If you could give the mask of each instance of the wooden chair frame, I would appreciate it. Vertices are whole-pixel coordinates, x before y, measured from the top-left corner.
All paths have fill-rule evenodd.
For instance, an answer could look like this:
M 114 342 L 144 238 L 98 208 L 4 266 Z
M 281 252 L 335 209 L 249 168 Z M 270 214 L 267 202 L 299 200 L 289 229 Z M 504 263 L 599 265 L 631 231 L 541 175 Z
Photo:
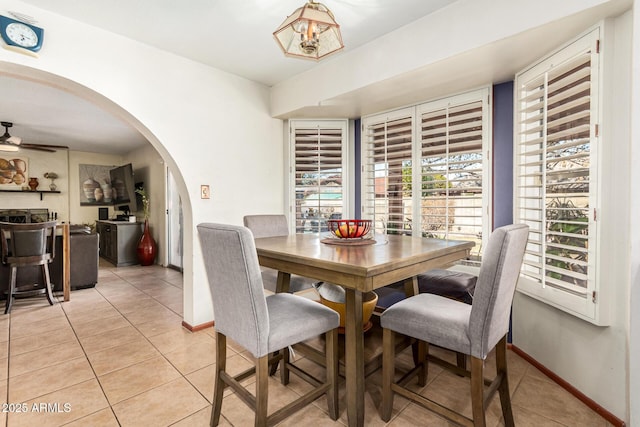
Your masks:
M 315 400 L 323 394 L 327 395 L 329 415 L 333 421 L 338 419 L 338 330 L 334 329 L 325 333 L 326 381 L 322 382 L 290 362 L 288 348 L 282 349 L 279 354 L 270 356 L 266 355 L 255 360 L 255 366 L 233 377 L 226 372 L 226 336 L 216 331 L 216 368 L 213 404 L 210 425 L 217 426 L 220 418 L 224 389 L 228 386 L 232 388 L 240 399 L 255 412 L 255 426 L 259 427 L 275 425 Z M 291 371 L 315 387 L 314 389 L 270 415 L 267 414 L 268 398 L 269 367 L 276 365 L 282 360 L 280 371 L 281 383 L 286 386 L 289 382 L 289 375 Z M 254 396 L 239 382 L 255 374 L 256 376 L 256 392 Z
M 401 378 L 397 383 L 393 382 L 395 374 L 395 348 L 394 344 L 395 332 L 385 328 L 383 332 L 382 402 L 380 410 L 381 418 L 385 421 L 389 421 L 392 413 L 394 392 L 453 422 L 463 426 L 484 427 L 486 423 L 485 411 L 497 391 L 499 393 L 505 426 L 510 427 L 515 426 L 511 405 L 508 382 L 506 347 L 506 335 L 495 345 L 496 359 L 496 377 L 492 380 L 484 378 L 484 360 L 471 356 L 471 369 L 467 370 L 428 354 L 428 343 L 419 340 L 417 354 L 418 364 Z M 434 363 L 456 374 L 470 378 L 470 384 L 473 418 L 469 418 L 434 401 L 405 388 L 406 384 L 414 377 L 418 375 L 418 383 L 422 386 L 426 385 L 428 366 L 428 362 Z

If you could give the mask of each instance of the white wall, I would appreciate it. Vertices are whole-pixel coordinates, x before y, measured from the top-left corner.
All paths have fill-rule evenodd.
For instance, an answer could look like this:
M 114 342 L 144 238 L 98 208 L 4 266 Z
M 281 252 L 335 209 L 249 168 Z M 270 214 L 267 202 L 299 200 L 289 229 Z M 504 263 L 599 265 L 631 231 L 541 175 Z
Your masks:
M 630 180 L 632 184 L 626 197 L 630 204 L 629 232 L 630 240 L 630 261 L 628 273 L 628 278 L 630 285 L 629 321 L 630 325 L 627 337 L 630 349 L 626 363 L 629 369 L 628 390 L 630 398 L 630 405 L 628 418 L 630 427 L 640 425 L 640 362 L 640 310 L 640 220 L 640 184 L 640 167 L 640 136 L 640 74 L 640 0 L 634 0 L 633 19 L 634 23 L 632 41 L 632 61 L 631 74 L 632 78 L 631 105 L 631 142 L 629 164 L 635 166 L 630 169 Z
M 199 222 L 213 221 L 241 224 L 243 214 L 259 206 L 266 211 L 279 212 L 283 210 L 282 142 L 283 134 L 280 120 L 273 119 L 269 113 L 269 91 L 266 87 L 75 21 L 33 7 L 17 0 L 3 1 L 3 8 L 33 16 L 45 30 L 45 42 L 38 59 L 0 48 L 0 72 L 48 82 L 80 95 L 129 122 L 145 136 L 160 154 L 175 176 L 183 202 L 185 226 L 184 287 L 184 321 L 192 326 L 213 320 L 213 310 L 195 227 Z M 200 199 L 200 184 L 210 184 L 213 198 L 207 200 Z
M 513 307 L 513 343 L 582 392 L 621 419 L 628 419 L 629 396 L 627 386 L 629 273 L 629 222 L 630 208 L 628 194 L 631 187 L 630 139 L 629 126 L 630 121 L 631 53 L 632 15 L 629 11 L 621 17 L 606 23 L 602 37 L 605 70 L 600 95 L 604 97 L 604 112 L 601 143 L 599 149 L 602 186 L 600 193 L 600 208 L 598 212 L 599 248 L 602 257 L 596 273 L 601 283 L 602 304 L 610 304 L 610 327 L 595 326 L 517 292 Z

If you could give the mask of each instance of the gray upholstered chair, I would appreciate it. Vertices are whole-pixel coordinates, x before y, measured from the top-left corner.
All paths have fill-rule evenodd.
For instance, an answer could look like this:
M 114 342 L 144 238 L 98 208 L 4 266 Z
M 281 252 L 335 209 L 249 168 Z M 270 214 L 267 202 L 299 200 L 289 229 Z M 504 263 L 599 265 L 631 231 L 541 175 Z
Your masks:
M 271 214 L 261 214 L 259 215 L 248 215 L 243 217 L 244 226 L 248 228 L 252 231 L 254 238 L 286 236 L 289 234 L 289 230 L 287 220 L 285 215 Z M 306 277 L 295 275 L 291 275 L 289 289 L 290 292 L 296 292 L 312 288 L 315 281 Z M 278 272 L 273 269 L 265 267 L 261 267 L 262 278 L 265 288 L 273 292 L 276 291 L 277 278 Z
M 32 296 L 40 294 L 46 294 L 49 304 L 53 305 L 55 301 L 52 292 L 52 286 L 50 278 L 49 265 L 55 257 L 55 237 L 56 221 L 49 222 L 16 224 L 0 222 L 0 237 L 2 249 L 2 263 L 9 266 L 10 272 L 5 314 L 10 313 L 12 307 L 14 296 Z M 38 266 L 41 272 L 41 285 L 31 282 L 21 287 L 17 287 L 18 268 L 28 268 L 34 266 Z
M 239 226 L 204 223 L 197 226 L 213 302 L 216 336 L 216 371 L 211 426 L 217 425 L 220 417 L 224 388 L 229 385 L 243 401 L 255 411 L 255 426 L 270 425 L 277 423 L 322 395 L 326 393 L 330 417 L 335 421 L 338 416 L 338 357 L 337 334 L 339 323 L 339 313 L 306 298 L 286 293 L 280 293 L 265 297 L 256 250 L 252 234 L 247 228 Z M 267 417 L 268 387 L 268 366 L 280 360 L 283 362 L 280 369 L 282 383 L 286 385 L 289 380 L 289 371 L 296 373 L 316 387 L 295 401 Z M 326 351 L 326 382 L 321 382 L 290 363 L 288 346 L 325 333 Z M 232 378 L 226 370 L 226 342 L 227 336 L 252 354 L 256 359 L 255 367 Z M 242 387 L 240 381 L 256 373 L 256 392 L 255 396 Z M 279 356 L 269 357 L 272 352 L 280 351 Z
M 511 225 L 496 229 L 490 237 L 484 255 L 471 305 L 445 297 L 426 293 L 417 295 L 396 303 L 385 311 L 380 318 L 383 329 L 383 385 L 381 411 L 381 419 L 389 421 L 392 410 L 394 392 L 399 394 L 461 425 L 485 426 L 485 410 L 497 390 L 499 392 L 505 426 L 514 426 L 507 378 L 506 337 L 509 327 L 510 310 L 528 237 L 528 225 Z M 410 374 L 417 374 L 421 385 L 426 384 L 427 360 L 432 361 L 454 372 L 471 378 L 472 419 L 467 417 L 403 387 L 406 382 L 406 377 L 398 384 L 393 382 L 395 371 L 394 367 L 395 351 L 393 343 L 395 332 L 420 340 L 419 364 Z M 471 359 L 471 371 L 466 370 L 428 355 L 428 343 L 468 355 Z M 497 374 L 485 395 L 484 362 L 488 354 L 495 346 Z

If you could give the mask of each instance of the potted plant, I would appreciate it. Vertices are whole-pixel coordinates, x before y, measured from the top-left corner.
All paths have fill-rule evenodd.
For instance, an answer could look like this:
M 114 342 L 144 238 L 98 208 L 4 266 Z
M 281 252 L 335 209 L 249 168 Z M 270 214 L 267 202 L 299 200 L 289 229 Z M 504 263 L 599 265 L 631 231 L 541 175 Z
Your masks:
M 139 188 L 134 191 L 141 196 L 142 200 L 144 219 L 144 229 L 143 234 L 137 246 L 137 254 L 141 265 L 144 266 L 152 265 L 155 259 L 157 248 L 156 244 L 149 230 L 149 218 L 150 202 L 145 190 L 143 188 Z

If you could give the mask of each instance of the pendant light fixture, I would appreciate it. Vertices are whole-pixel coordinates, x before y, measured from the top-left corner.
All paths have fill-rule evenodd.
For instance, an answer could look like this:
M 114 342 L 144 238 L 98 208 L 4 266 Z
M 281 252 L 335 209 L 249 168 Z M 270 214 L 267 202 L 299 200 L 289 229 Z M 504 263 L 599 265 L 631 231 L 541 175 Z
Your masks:
M 310 0 L 305 5 L 295 10 L 278 28 L 273 34 L 278 44 L 286 56 L 317 60 L 321 59 L 344 48 L 339 26 L 330 10 L 321 3 Z

